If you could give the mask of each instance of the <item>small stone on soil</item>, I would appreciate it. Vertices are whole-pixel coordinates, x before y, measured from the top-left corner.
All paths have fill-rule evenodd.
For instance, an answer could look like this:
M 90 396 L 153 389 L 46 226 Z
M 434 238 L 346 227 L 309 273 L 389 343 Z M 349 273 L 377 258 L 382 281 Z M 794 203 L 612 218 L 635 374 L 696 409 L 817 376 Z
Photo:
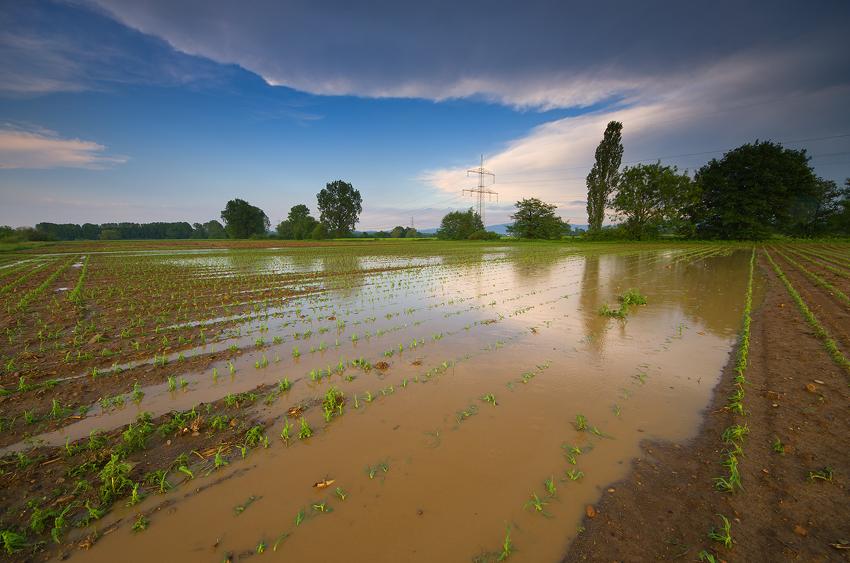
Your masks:
M 587 505 L 585 509 L 585 510 L 587 517 L 592 519 L 596 517 L 597 513 L 595 508 L 591 505 Z

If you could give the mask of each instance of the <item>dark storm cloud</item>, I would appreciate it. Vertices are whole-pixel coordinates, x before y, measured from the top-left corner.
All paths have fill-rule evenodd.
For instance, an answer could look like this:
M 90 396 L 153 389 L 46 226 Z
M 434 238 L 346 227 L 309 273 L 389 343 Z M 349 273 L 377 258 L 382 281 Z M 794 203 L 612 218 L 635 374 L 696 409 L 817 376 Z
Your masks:
M 434 99 L 476 96 L 522 107 L 553 107 L 589 104 L 609 97 L 640 95 L 681 82 L 698 71 L 743 52 L 769 53 L 775 49 L 813 46 L 822 55 L 800 80 L 827 84 L 846 79 L 850 46 L 845 26 L 850 17 L 850 1 L 703 2 L 661 1 L 625 2 L 569 2 L 557 1 L 497 2 L 301 1 L 260 0 L 246 4 L 223 0 L 170 1 L 92 0 L 126 25 L 159 37 L 184 52 L 240 65 L 271 82 L 314 93 L 415 97 Z

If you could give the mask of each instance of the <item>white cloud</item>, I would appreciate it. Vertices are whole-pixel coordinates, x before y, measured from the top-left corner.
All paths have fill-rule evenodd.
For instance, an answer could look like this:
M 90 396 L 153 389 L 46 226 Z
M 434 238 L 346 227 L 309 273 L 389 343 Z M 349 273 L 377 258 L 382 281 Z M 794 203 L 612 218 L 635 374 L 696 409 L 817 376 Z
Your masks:
M 92 141 L 62 138 L 55 132 L 39 128 L 19 128 L 7 124 L 0 128 L 0 169 L 41 169 L 67 167 L 74 168 L 101 169 L 126 162 L 128 157 L 106 154 L 107 147 Z
M 759 138 L 785 142 L 805 138 L 820 138 L 850 132 L 850 117 L 844 104 L 850 95 L 850 84 L 840 86 L 798 83 L 782 84 L 786 76 L 800 76 L 818 62 L 819 53 L 815 50 L 788 53 L 738 55 L 701 69 L 662 93 L 656 88 L 632 99 L 629 107 L 561 119 L 540 125 L 524 136 L 507 143 L 500 151 L 486 157 L 485 166 L 495 171 L 497 183 L 491 188 L 499 193 L 500 202 L 512 203 L 525 197 L 536 197 L 558 205 L 561 216 L 573 223 L 585 223 L 586 176 L 593 163 L 595 149 L 608 122 L 614 120 L 623 122 L 624 164 L 660 159 L 665 163 L 693 171 L 711 158 L 722 156 L 722 151 Z M 431 170 L 422 174 L 420 181 L 446 194 L 459 194 L 461 189 L 473 185 L 476 179 L 467 177 L 466 170 L 478 165 L 471 161 L 468 166 Z M 817 173 L 841 179 L 850 166 L 839 169 L 819 168 L 818 154 L 838 150 L 850 155 L 850 138 L 844 137 L 808 142 Z M 510 208 L 488 205 L 487 224 L 495 224 L 509 220 Z M 801 145 L 788 143 L 796 149 Z

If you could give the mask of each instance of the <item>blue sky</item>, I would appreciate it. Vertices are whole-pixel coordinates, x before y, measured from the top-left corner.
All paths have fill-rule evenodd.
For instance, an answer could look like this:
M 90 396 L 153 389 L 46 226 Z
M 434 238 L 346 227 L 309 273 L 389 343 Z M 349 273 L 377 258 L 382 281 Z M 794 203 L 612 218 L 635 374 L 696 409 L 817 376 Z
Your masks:
M 263 208 L 275 224 L 294 204 L 305 203 L 315 211 L 315 193 L 335 178 L 349 180 L 363 193 L 364 209 L 359 228 L 388 228 L 415 219 L 417 227 L 434 227 L 445 212 L 472 204 L 459 190 L 475 183 L 464 174 L 482 152 L 495 173 L 501 201 L 488 207 L 488 225 L 507 221 L 515 199 L 534 196 L 557 203 L 561 214 L 574 223 L 584 223 L 584 179 L 607 120 L 624 121 L 625 162 L 660 159 L 691 170 L 736 145 L 762 137 L 809 149 L 818 174 L 838 180 L 850 175 L 850 40 L 836 22 L 847 21 L 847 4 L 825 2 L 822 14 L 801 13 L 797 4 L 780 2 L 774 14 L 738 12 L 733 25 L 723 12 L 735 4 L 718 3 L 710 15 L 679 12 L 673 3 L 649 2 L 640 15 L 663 29 L 633 29 L 630 4 L 611 2 L 595 13 L 580 5 L 566 11 L 560 3 L 532 2 L 521 15 L 507 3 L 488 11 L 487 34 L 444 21 L 476 14 L 476 3 L 419 6 L 409 15 L 394 3 L 372 2 L 355 14 L 346 3 L 257 2 L 247 11 L 227 2 L 36 2 L 3 6 L 0 23 L 0 224 L 29 225 L 39 222 L 202 221 L 216 218 L 228 199 L 239 196 Z M 599 48 L 600 31 L 618 29 L 616 44 Z

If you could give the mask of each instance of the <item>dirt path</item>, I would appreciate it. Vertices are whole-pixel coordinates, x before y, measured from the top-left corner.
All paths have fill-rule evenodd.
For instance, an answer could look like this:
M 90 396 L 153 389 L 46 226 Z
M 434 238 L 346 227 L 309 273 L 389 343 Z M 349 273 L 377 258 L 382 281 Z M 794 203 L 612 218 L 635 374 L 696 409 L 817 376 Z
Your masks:
M 723 408 L 733 387 L 734 355 L 729 361 L 698 436 L 686 445 L 645 443 L 644 456 L 634 461 L 633 471 L 625 481 L 612 485 L 584 522 L 585 530 L 573 543 L 563 561 L 596 561 L 697 560 L 703 551 L 721 561 L 850 561 L 850 406 L 847 374 L 834 364 L 801 315 L 781 283 L 762 256 L 757 273 L 765 280 L 765 298 L 753 314 L 750 356 L 744 405 L 748 412 L 744 419 L 749 429 L 740 463 L 744 489 L 733 494 L 716 491 L 713 479 L 723 474 L 721 433 L 738 419 Z M 709 530 L 721 524 L 720 514 L 729 518 L 734 545 L 728 549 L 708 538 Z M 834 471 L 832 480 L 810 479 L 810 473 L 828 467 Z M 839 308 L 822 305 L 814 312 L 823 322 Z M 772 447 L 778 437 L 785 451 L 778 454 Z

